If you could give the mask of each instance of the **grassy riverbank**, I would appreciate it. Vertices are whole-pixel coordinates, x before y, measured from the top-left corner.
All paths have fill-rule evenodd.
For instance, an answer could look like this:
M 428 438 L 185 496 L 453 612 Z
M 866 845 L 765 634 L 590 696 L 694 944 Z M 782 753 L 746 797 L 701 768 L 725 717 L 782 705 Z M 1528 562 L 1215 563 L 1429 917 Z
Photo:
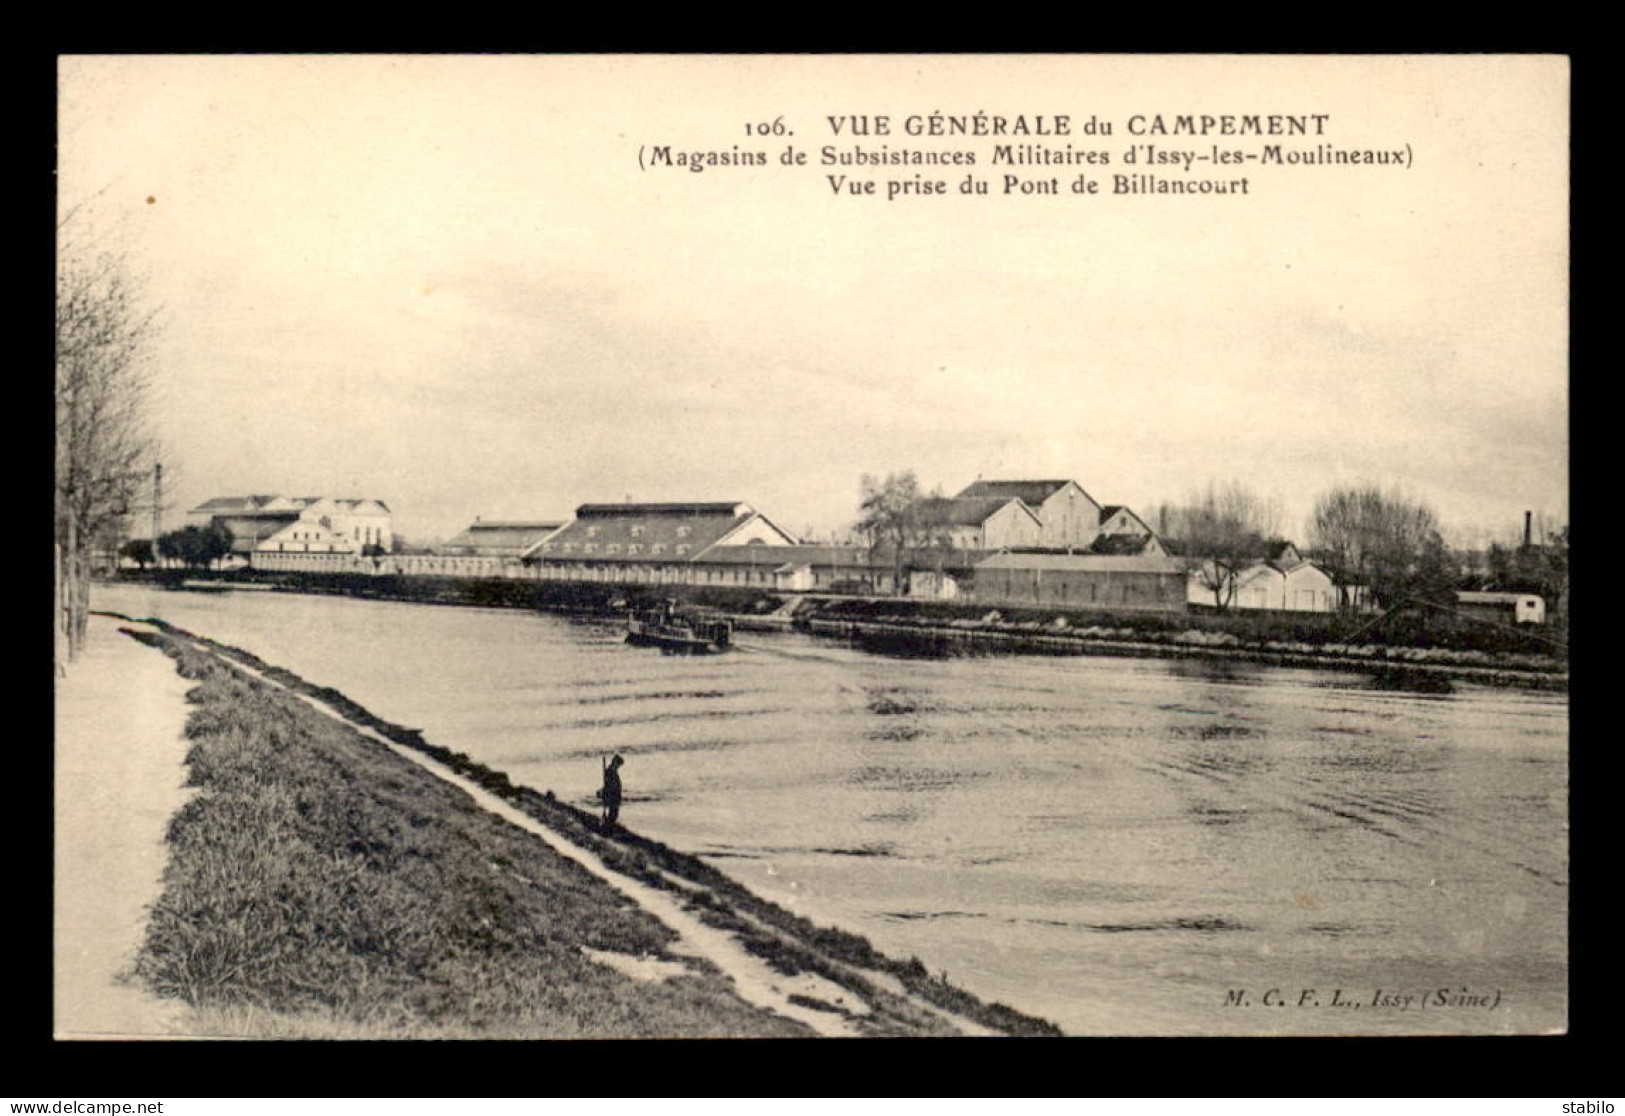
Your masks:
M 630 878 L 680 897 L 683 905 L 785 974 L 811 974 L 851 995 L 847 1008 L 803 996 L 806 1006 L 847 1016 L 857 1034 L 938 1035 L 960 1033 L 955 1017 L 1004 1034 L 1056 1034 L 1049 1024 L 976 999 L 929 976 L 922 963 L 885 959 L 863 938 L 811 924 L 760 899 L 701 861 L 624 830 L 603 836 L 589 816 L 371 714 L 334 691 L 321 689 L 236 650 L 154 621 L 161 634 L 138 635 L 175 657 L 182 675 L 194 681 L 187 761 L 197 793 L 169 826 L 170 861 L 136 970 L 153 989 L 191 1004 L 215 1031 L 269 1037 L 566 1037 L 805 1036 L 803 1024 L 745 1002 L 717 967 L 674 950 L 674 932 L 607 883 L 353 726 L 365 726 L 462 774 Z M 638 979 L 599 961 L 605 955 L 663 969 L 664 979 Z M 337 716 L 313 709 L 295 693 L 318 699 Z M 239 673 L 230 659 L 264 674 L 264 681 Z

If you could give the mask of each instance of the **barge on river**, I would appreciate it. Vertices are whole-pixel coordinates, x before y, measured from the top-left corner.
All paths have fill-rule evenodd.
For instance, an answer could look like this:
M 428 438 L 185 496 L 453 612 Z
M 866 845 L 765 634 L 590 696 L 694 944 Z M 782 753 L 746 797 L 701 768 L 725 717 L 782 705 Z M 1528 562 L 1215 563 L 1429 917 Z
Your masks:
M 711 654 L 731 649 L 732 628 L 728 620 L 705 615 L 691 610 L 680 609 L 675 600 L 668 600 L 653 608 L 629 613 L 626 642 L 638 646 L 658 647 L 668 654 Z

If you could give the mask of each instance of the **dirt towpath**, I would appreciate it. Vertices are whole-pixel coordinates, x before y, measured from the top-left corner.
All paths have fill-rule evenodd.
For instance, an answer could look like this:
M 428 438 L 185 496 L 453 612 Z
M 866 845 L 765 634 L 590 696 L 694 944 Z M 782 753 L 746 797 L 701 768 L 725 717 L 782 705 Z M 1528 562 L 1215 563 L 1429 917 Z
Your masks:
M 118 977 L 131 965 L 145 933 L 148 905 L 158 898 L 167 852 L 163 839 L 169 820 L 186 801 L 184 758 L 189 746 L 182 733 L 188 710 L 184 697 L 191 684 L 176 673 L 172 662 L 117 630 L 146 627 L 93 614 L 84 653 L 57 682 L 55 707 L 54 1034 L 62 1039 L 97 1039 L 178 1034 L 186 1008 L 121 983 Z
M 868 1013 L 868 1007 L 840 986 L 808 972 L 791 977 L 775 972 L 767 963 L 749 953 L 739 941 L 711 927 L 684 908 L 677 898 L 610 869 L 591 853 L 579 847 L 466 778 L 421 755 L 400 746 L 374 730 L 337 719 L 406 760 L 468 793 L 480 806 L 541 839 L 558 854 L 568 858 L 660 920 L 679 937 L 672 952 L 705 959 L 730 977 L 743 1000 L 803 1023 L 823 1037 L 851 1037 L 860 1033 L 849 1021 L 850 1016 Z M 640 979 L 660 979 L 669 973 L 654 971 L 660 963 L 638 963 L 635 959 L 587 951 L 594 959 Z M 335 716 L 332 710 L 246 664 L 233 661 L 229 666 L 288 694 L 326 716 Z M 942 1019 L 961 1034 L 986 1036 L 997 1033 L 972 1021 L 924 1004 L 916 1004 L 916 1009 Z M 836 1005 L 838 1013 L 810 1008 L 796 1000 L 811 997 Z M 894 995 L 907 995 L 899 985 L 892 990 Z M 868 973 L 870 982 L 879 982 L 878 974 Z
M 182 1003 L 160 1000 L 124 979 L 144 941 L 150 907 L 161 897 L 169 821 L 187 802 L 186 682 L 171 661 L 118 629 L 189 641 L 221 662 L 318 709 L 469 794 L 481 807 L 536 836 L 676 933 L 675 962 L 582 949 L 586 957 L 638 979 L 656 981 L 684 972 L 689 958 L 728 976 L 740 998 L 824 1035 L 1049 1033 L 1049 1025 L 930 982 L 918 961 L 902 966 L 830 931 L 818 931 L 740 893 L 737 885 L 656 844 L 605 841 L 596 835 L 578 843 L 576 811 L 546 805 L 552 797 L 512 791 L 506 780 L 473 765 L 467 772 L 445 761 L 467 758 L 390 737 L 404 733 L 331 691 L 319 690 L 236 649 L 224 648 L 165 624 L 94 615 L 86 652 L 57 685 L 56 785 L 55 1032 L 58 1038 L 187 1037 L 196 1017 Z M 991 1012 L 993 1027 L 970 1017 Z

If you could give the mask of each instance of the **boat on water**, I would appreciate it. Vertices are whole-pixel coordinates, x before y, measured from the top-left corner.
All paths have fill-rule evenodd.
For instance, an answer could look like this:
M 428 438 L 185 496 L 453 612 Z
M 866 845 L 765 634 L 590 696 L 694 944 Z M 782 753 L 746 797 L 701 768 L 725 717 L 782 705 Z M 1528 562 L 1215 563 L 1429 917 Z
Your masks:
M 628 616 L 626 642 L 638 646 L 658 647 L 669 654 L 713 654 L 731 649 L 732 626 L 728 620 L 680 608 L 675 600 L 668 600 L 650 609 L 630 612 Z

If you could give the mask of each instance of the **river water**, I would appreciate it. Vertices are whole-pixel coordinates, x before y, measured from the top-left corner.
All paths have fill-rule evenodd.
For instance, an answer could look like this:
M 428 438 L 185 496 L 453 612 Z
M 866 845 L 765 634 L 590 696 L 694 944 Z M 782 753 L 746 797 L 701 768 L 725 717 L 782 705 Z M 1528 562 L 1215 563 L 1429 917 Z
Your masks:
M 624 645 L 618 625 L 514 610 L 467 609 L 264 592 L 195 593 L 98 586 L 94 607 L 156 617 L 251 651 L 532 786 L 591 809 L 603 756 L 625 756 L 623 824 L 709 860 L 757 892 L 816 921 L 863 933 L 887 954 L 921 961 L 976 994 L 1052 1020 L 1069 1033 L 1110 1035 L 1540 1033 L 1566 1027 L 1568 882 L 1568 698 L 1455 683 L 1423 693 L 1349 673 L 1168 660 L 1008 657 L 930 661 L 884 658 L 804 635 L 740 633 L 735 654 L 689 659 Z

